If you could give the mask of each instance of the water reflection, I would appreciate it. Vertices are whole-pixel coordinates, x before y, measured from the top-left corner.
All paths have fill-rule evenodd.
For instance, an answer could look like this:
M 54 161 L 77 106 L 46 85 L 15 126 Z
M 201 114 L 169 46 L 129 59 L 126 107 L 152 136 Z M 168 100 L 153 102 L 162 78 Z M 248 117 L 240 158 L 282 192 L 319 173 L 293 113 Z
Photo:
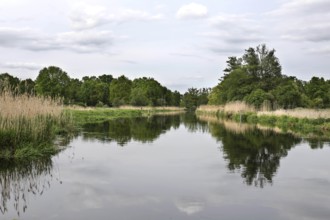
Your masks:
M 245 130 L 244 132 L 236 132 L 225 128 L 228 123 L 224 123 L 223 126 L 211 122 L 210 127 L 210 131 L 213 137 L 222 142 L 222 149 L 224 158 L 228 161 L 228 169 L 232 171 L 238 170 L 248 185 L 252 185 L 263 187 L 267 182 L 272 184 L 272 179 L 276 172 L 280 164 L 280 158 L 287 156 L 289 150 L 301 141 L 301 139 L 295 137 L 290 134 L 283 134 L 277 133 L 271 130 L 262 130 L 250 128 Z
M 149 189 L 143 181 L 139 182 L 141 176 L 146 175 L 145 181 L 156 182 L 161 186 L 164 182 L 169 183 L 168 179 L 173 179 L 171 187 L 175 184 L 178 177 L 182 177 L 184 184 L 187 177 L 181 174 L 190 173 L 191 180 L 200 179 L 195 168 L 200 167 L 199 163 L 207 164 L 212 156 L 216 154 L 216 147 L 219 146 L 220 150 L 219 155 L 224 158 L 224 162 L 218 155 L 212 159 L 220 163 L 207 169 L 206 174 L 200 177 L 216 176 L 212 171 L 216 166 L 216 173 L 224 170 L 240 174 L 246 184 L 261 187 L 273 183 L 273 179 L 279 169 L 281 160 L 288 155 L 289 151 L 301 142 L 308 142 L 312 149 L 322 148 L 329 145 L 324 140 L 316 139 L 305 140 L 290 133 L 283 133 L 277 130 L 225 121 L 221 121 L 210 118 L 204 118 L 191 114 L 184 114 L 180 115 L 164 116 L 159 115 L 146 118 L 124 118 L 98 124 L 91 124 L 85 125 L 83 131 L 78 139 L 97 140 L 106 143 L 118 143 L 121 147 L 132 141 L 147 143 L 153 142 L 163 134 L 171 130 L 179 129 L 179 135 L 168 136 L 169 139 L 164 138 L 162 144 L 159 148 L 141 148 L 140 157 L 135 157 L 137 153 L 128 148 L 118 153 L 109 148 L 104 149 L 96 148 L 91 149 L 87 141 L 84 155 L 82 148 L 71 149 L 73 153 L 80 154 L 81 161 L 75 165 L 70 162 L 66 169 L 69 181 L 80 175 L 95 180 L 92 185 L 94 190 L 86 190 L 84 178 L 72 184 L 74 199 L 67 204 L 72 204 L 76 201 L 83 201 L 90 207 L 99 208 L 119 197 L 115 192 L 119 186 L 131 193 L 125 194 L 125 199 L 121 199 L 122 203 L 133 203 L 134 188 L 129 184 L 134 182 L 140 191 L 147 187 L 145 191 L 149 193 Z M 18 216 L 26 211 L 28 204 L 27 195 L 42 195 L 44 191 L 50 188 L 50 184 L 54 179 L 60 182 L 54 175 L 54 168 L 51 158 L 31 162 L 0 160 L 0 185 L 1 197 L 0 212 L 5 213 L 13 207 Z M 207 207 L 207 201 L 192 198 L 188 197 L 176 198 L 174 203 L 179 211 L 189 216 L 204 212 Z M 191 137 L 193 132 L 196 138 L 208 136 L 210 142 L 205 142 L 203 138 L 197 144 L 214 149 L 207 157 L 195 157 L 193 150 L 190 146 L 196 144 L 187 137 Z M 188 186 L 183 184 L 183 189 L 179 185 L 178 189 L 171 188 L 163 194 L 173 194 L 175 198 Z M 183 172 L 175 177 L 175 171 L 180 165 L 192 172 Z M 150 204 L 156 200 L 152 195 L 142 195 Z M 113 179 L 120 181 L 113 186 L 113 191 L 107 191 Z M 164 181 L 154 178 L 157 172 L 164 174 Z M 210 182 L 220 186 L 219 178 Z M 226 174 L 226 178 L 235 177 L 241 178 L 236 175 Z M 210 184 L 206 178 L 204 187 L 208 188 Z M 173 154 L 180 155 L 179 159 L 172 159 Z M 113 160 L 115 153 L 120 155 L 117 160 Z M 185 160 L 188 154 L 192 155 L 191 160 Z M 154 158 L 159 152 L 164 153 L 158 158 Z M 160 162 L 164 154 L 168 159 Z M 92 155 L 87 159 L 83 159 L 85 155 Z M 148 162 L 141 167 L 145 158 Z M 167 151 L 163 151 L 162 146 L 166 146 Z M 225 180 L 235 184 L 234 180 Z M 166 172 L 168 176 L 176 178 L 166 178 Z M 149 151 L 152 156 L 147 157 Z M 158 192 L 156 186 L 153 191 Z M 107 156 L 102 159 L 102 154 Z M 202 184 L 197 184 L 196 189 Z M 140 198 L 137 203 L 142 203 Z M 168 144 L 173 148 L 167 148 Z M 117 173 L 116 178 L 111 179 Z M 191 181 L 186 181 L 192 183 L 197 181 Z M 77 207 L 82 204 L 78 202 Z M 125 174 L 125 167 L 128 167 Z M 192 187 L 195 194 L 196 190 Z
M 122 146 L 131 141 L 150 142 L 156 140 L 159 136 L 172 128 L 177 129 L 182 123 L 189 132 L 209 132 L 217 141 L 221 142 L 221 149 L 224 158 L 228 163 L 227 168 L 233 172 L 240 172 L 246 184 L 260 187 L 264 187 L 266 183 L 272 183 L 272 180 L 280 165 L 280 160 L 287 155 L 289 150 L 303 141 L 303 139 L 290 133 L 284 133 L 277 129 L 271 129 L 254 125 L 242 124 L 230 121 L 221 121 L 215 118 L 202 117 L 198 117 L 194 114 L 183 114 L 179 115 L 166 116 L 158 115 L 146 118 L 124 118 L 110 121 L 99 124 L 89 124 L 84 126 L 83 138 L 88 139 L 97 139 L 106 142 L 115 142 Z M 312 149 L 322 148 L 324 145 L 324 140 L 313 139 L 305 140 L 309 143 Z
M 166 116 L 156 115 L 151 117 L 145 118 L 122 118 L 104 122 L 97 124 L 86 124 L 84 127 L 83 139 L 97 139 L 101 141 L 108 142 L 115 142 L 122 146 L 133 140 L 143 142 L 141 143 L 151 142 L 158 138 L 162 134 L 171 129 L 171 128 L 176 129 L 180 126 L 180 115 Z
M 50 188 L 50 184 L 53 178 L 53 167 L 51 158 L 44 158 L 44 159 L 33 161 L 26 161 L 8 160 L 0 159 L 0 181 L 1 197 L 0 210 L 4 215 L 9 209 L 8 204 L 12 204 L 18 216 L 23 212 L 24 213 L 28 207 L 27 198 L 31 195 L 42 195 L 44 191 Z

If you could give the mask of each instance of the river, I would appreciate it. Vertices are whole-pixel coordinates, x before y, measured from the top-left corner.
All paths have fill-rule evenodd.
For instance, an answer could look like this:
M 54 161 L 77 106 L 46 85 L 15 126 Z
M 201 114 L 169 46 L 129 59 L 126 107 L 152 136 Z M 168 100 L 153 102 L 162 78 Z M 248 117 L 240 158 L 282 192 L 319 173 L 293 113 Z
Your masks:
M 39 161 L 21 163 L 15 162 L 0 162 L 0 189 L 1 193 L 0 208 L 0 219 L 9 220 L 63 219 L 166 220 L 172 219 L 176 220 L 195 219 L 207 220 L 232 219 L 256 220 L 289 219 L 330 219 L 330 142 L 325 139 L 305 139 L 290 133 L 282 133 L 277 130 L 230 122 L 219 122 L 184 114 L 168 116 L 156 116 L 144 118 L 119 119 L 99 124 L 84 125 L 83 131 L 68 141 L 67 147 L 54 157 Z

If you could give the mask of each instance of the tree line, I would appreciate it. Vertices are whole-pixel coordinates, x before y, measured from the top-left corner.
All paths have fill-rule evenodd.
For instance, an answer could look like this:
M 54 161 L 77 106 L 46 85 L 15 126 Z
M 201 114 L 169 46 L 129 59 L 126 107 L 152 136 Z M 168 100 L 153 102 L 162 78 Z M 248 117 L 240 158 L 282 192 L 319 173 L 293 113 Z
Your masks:
M 282 108 L 286 109 L 299 107 L 312 108 L 330 108 L 330 80 L 325 80 L 324 78 L 312 77 L 310 81 L 304 81 L 300 80 L 295 77 L 282 74 L 282 68 L 278 59 L 275 55 L 275 49 L 270 50 L 264 45 L 260 45 L 255 48 L 249 47 L 241 57 L 231 56 L 226 62 L 228 66 L 224 70 L 224 75 L 219 79 L 219 83 L 214 88 L 190 88 L 182 95 L 177 91 L 173 92 L 152 78 L 143 77 L 132 80 L 123 75 L 115 79 L 112 75 L 88 76 L 83 77 L 82 80 L 70 78 L 67 73 L 58 67 L 52 66 L 44 68 L 40 71 L 36 80 L 29 79 L 21 80 L 6 73 L 0 74 L 0 90 L 2 85 L 8 84 L 11 88 L 15 88 L 16 92 L 33 94 L 54 97 L 63 97 L 66 104 L 76 104 L 88 106 L 118 106 L 122 105 L 145 106 L 181 106 L 191 110 L 195 110 L 198 106 L 207 104 L 214 105 L 222 105 L 234 101 L 244 101 L 249 104 L 253 105 L 257 108 L 275 109 Z
M 0 74 L 0 87 L 12 88 L 17 93 L 25 93 L 46 96 L 54 98 L 59 97 L 63 98 L 65 104 L 75 104 L 89 106 L 118 106 L 123 105 L 146 106 L 180 106 L 181 102 L 182 96 L 177 90 L 173 92 L 152 78 L 143 77 L 132 80 L 123 75 L 115 79 L 112 75 L 86 76 L 81 80 L 69 77 L 67 73 L 60 68 L 55 66 L 50 66 L 41 69 L 35 81 L 31 79 L 21 80 L 7 73 Z
M 279 60 L 275 55 L 275 49 L 270 50 L 264 45 L 260 45 L 255 48 L 248 48 L 241 57 L 237 57 L 233 56 L 228 58 L 227 63 L 227 67 L 224 71 L 224 76 L 218 81 L 220 81 L 211 91 L 208 97 L 208 104 L 219 105 L 234 101 L 244 101 L 255 106 L 257 108 L 266 107 L 270 109 L 284 108 L 284 109 L 300 107 L 313 108 L 330 108 L 330 81 L 323 78 L 313 77 L 307 82 L 300 80 L 295 77 L 283 75 L 281 71 L 282 69 Z

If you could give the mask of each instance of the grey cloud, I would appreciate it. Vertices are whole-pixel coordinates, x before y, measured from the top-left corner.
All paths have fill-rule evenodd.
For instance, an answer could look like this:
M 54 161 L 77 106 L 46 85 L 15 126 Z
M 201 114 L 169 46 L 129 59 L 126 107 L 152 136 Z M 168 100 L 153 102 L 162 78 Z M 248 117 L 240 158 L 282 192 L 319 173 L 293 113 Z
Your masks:
M 323 43 L 326 41 L 330 41 L 330 32 L 328 31 L 330 28 L 330 1 L 326 0 L 313 0 L 305 1 L 293 0 L 283 4 L 279 9 L 266 13 L 266 16 L 275 20 L 275 28 L 280 34 L 282 39 L 293 41 L 308 41 L 316 43 Z
M 207 37 L 218 42 L 209 46 L 209 49 L 214 52 L 222 54 L 227 52 L 233 53 L 237 52 L 237 47 L 247 43 L 249 44 L 254 43 L 258 43 L 265 40 L 258 22 L 250 17 L 253 17 L 250 15 L 236 15 L 226 14 L 224 15 L 220 15 L 209 19 L 209 24 L 214 30 L 210 32 L 201 33 L 200 35 Z M 224 47 L 221 45 L 227 45 Z
M 304 26 L 301 28 L 293 28 L 290 30 L 285 30 L 285 32 L 282 36 L 283 39 L 294 40 L 294 41 L 298 40 L 302 40 L 316 42 L 329 41 L 330 39 L 330 31 L 329 33 L 330 27 L 330 23 L 328 24 L 312 24 Z
M 76 32 L 66 32 L 53 35 L 54 36 L 46 35 L 36 30 L 25 28 L 21 29 L 9 28 L 0 28 L 0 46 L 2 47 L 23 49 L 33 51 L 61 50 L 69 50 L 77 52 L 84 52 L 86 53 L 100 51 L 104 51 L 107 47 L 112 45 L 113 39 L 114 38 L 111 32 L 107 31 L 98 31 L 90 32 L 92 31 Z
M 226 55 L 230 56 L 234 55 L 238 53 L 242 53 L 242 48 L 234 47 L 230 47 L 230 48 L 225 46 L 217 45 L 212 45 L 214 46 L 209 46 L 209 50 L 215 53 L 224 55 L 228 56 Z
M 8 63 L 4 63 L 2 66 L 6 68 L 14 69 L 18 69 L 35 70 L 40 70 L 44 65 L 33 63 L 17 62 L 6 62 Z
M 293 17 L 297 15 L 303 15 L 301 14 L 307 15 L 311 14 L 328 13 L 330 12 L 330 1 L 326 0 L 311 0 L 307 1 L 295 0 L 290 0 L 292 1 L 288 1 L 283 4 L 282 4 L 280 8 L 275 10 L 268 13 L 269 15 L 280 16 L 288 16 L 288 15 Z
M 330 55 L 330 47 L 328 46 L 322 46 L 324 47 L 319 47 L 308 49 L 307 52 L 313 54 L 319 54 Z

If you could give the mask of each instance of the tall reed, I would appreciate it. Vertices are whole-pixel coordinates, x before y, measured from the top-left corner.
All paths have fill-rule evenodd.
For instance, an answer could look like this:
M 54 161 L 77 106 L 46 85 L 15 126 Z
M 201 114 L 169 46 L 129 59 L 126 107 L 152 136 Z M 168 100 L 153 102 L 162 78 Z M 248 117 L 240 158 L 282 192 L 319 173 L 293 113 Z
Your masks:
M 53 99 L 26 94 L 17 94 L 9 89 L 3 89 L 0 93 L 0 157 L 27 157 L 31 155 L 35 156 L 42 155 L 46 153 L 52 153 L 56 150 L 50 146 L 56 134 L 56 129 L 66 124 L 69 118 L 63 113 L 63 108 L 61 100 L 53 100 Z

